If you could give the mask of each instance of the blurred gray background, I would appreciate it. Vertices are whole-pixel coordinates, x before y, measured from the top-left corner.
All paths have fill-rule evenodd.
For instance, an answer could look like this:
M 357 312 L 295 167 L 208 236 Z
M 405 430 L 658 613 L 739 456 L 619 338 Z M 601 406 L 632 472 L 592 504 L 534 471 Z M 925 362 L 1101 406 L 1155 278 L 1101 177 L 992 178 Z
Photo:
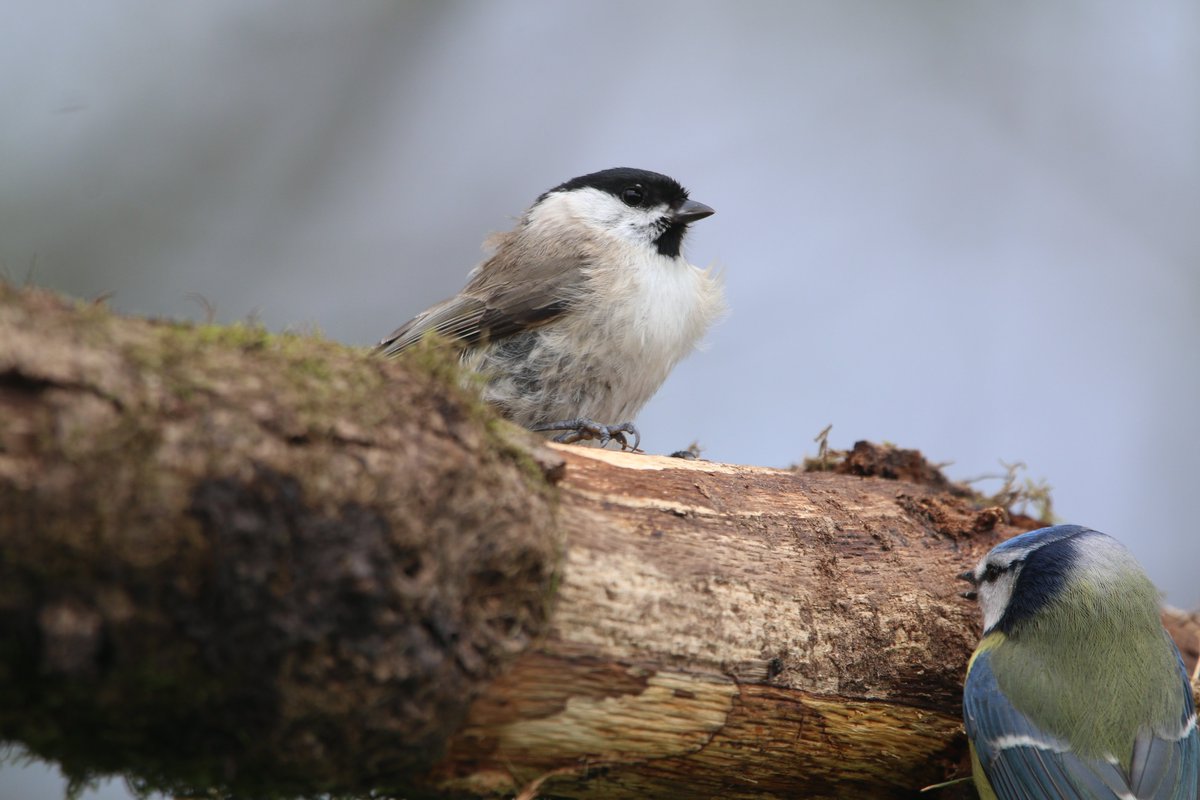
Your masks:
M 710 459 L 783 467 L 815 452 L 813 436 L 829 422 L 837 448 L 865 438 L 919 448 L 957 479 L 1001 471 L 998 460 L 1021 461 L 1052 485 L 1057 515 L 1122 537 L 1175 606 L 1200 606 L 1200 537 L 1192 504 L 1200 442 L 1200 9 L 1195 0 L 1043 2 L 828 0 L 821 2 L 426 2 L 267 0 L 49 2 L 9 9 L 0 32 L 0 267 L 8 276 L 88 298 L 110 292 L 114 308 L 133 314 L 202 318 L 201 294 L 224 322 L 255 315 L 272 329 L 314 326 L 340 341 L 366 345 L 461 285 L 488 232 L 504 230 L 542 190 L 580 174 L 620 164 L 668 172 L 719 213 L 692 228 L 690 260 L 724 269 L 732 311 L 702 350 L 681 365 L 639 420 L 648 450 L 667 453 L 697 439 Z M 62 784 L 50 768 L 0 770 L 0 799 L 58 797 Z M 86 799 L 126 797 L 121 783 L 109 783 Z

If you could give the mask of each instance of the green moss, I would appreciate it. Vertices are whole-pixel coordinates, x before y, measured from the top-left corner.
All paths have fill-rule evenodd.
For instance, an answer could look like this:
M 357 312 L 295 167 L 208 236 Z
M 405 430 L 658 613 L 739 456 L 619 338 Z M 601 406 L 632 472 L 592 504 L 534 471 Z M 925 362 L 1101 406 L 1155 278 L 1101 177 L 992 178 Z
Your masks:
M 316 723 L 288 718 L 291 730 L 275 727 L 278 697 L 246 697 L 247 686 L 263 687 L 272 670 L 229 665 L 237 649 L 199 652 L 196 610 L 229 601 L 216 591 L 198 606 L 194 595 L 215 579 L 214 538 L 205 536 L 173 465 L 199 457 L 239 470 L 250 457 L 236 437 L 286 434 L 329 438 L 333 447 L 315 448 L 287 468 L 298 497 L 309 496 L 311 471 L 322 469 L 324 453 L 337 452 L 333 422 L 347 420 L 368 430 L 398 411 L 391 391 L 414 402 L 425 397 L 464 431 L 476 425 L 484 440 L 466 473 L 514 495 L 517 520 L 528 496 L 516 490 L 521 482 L 552 502 L 557 494 L 518 431 L 481 400 L 476 378 L 463 374 L 453 345 L 426 341 L 389 365 L 363 351 L 306 335 L 269 333 L 260 326 L 243 323 L 226 326 L 121 319 L 99 305 L 80 303 L 62 317 L 63 341 L 78 341 L 117 357 L 118 370 L 82 372 L 78 381 L 106 387 L 96 413 L 71 429 L 56 424 L 38 430 L 35 448 L 47 463 L 70 462 L 80 484 L 68 507 L 37 506 L 12 485 L 0 484 L 0 517 L 21 559 L 5 565 L 0 600 L 0 740 L 21 741 L 31 754 L 59 762 L 76 790 L 107 774 L 129 775 L 140 790 L 195 796 L 289 797 L 364 785 L 363 774 L 378 774 L 353 757 L 293 765 L 288 756 L 313 752 L 294 732 L 299 726 L 326 745 L 356 726 L 338 717 L 324 730 Z M 37 618 L 27 611 L 50 593 L 77 598 L 106 618 L 97 674 L 58 680 L 42 671 Z M 512 613 L 533 634 L 548 615 L 559 585 L 562 541 L 548 575 L 540 555 L 521 562 L 546 582 L 526 591 L 532 599 Z M 222 412 L 221 443 L 205 442 L 209 427 L 194 424 L 174 461 L 162 460 L 171 423 Z M 293 518 L 266 515 L 279 505 L 273 495 L 238 509 L 263 509 L 263 519 L 280 527 L 283 573 L 295 566 Z M 370 507 L 310 528 L 313 541 L 326 542 L 364 520 L 383 527 L 386 513 Z M 471 480 L 446 480 L 447 489 L 470 499 Z M 555 536 L 543 510 L 534 502 L 533 523 Z M 274 417 L 245 413 L 249 403 L 262 400 Z M 330 661 L 308 652 L 306 642 L 288 653 L 304 652 L 310 663 Z M 232 641 L 223 628 L 207 632 L 213 641 Z M 263 718 L 245 712 L 248 703 L 262 703 Z M 226 555 L 227 563 L 242 568 L 252 561 Z M 481 520 L 492 506 L 479 501 Z M 190 461 L 188 475 L 205 471 Z M 223 787 L 196 795 L 196 787 Z M 337 715 L 354 717 L 357 705 Z M 556 543 L 547 537 L 543 554 Z
M 559 497 L 557 488 L 548 477 L 544 468 L 534 456 L 531 447 L 539 443 L 530 440 L 531 434 L 519 426 L 504 419 L 482 399 L 483 376 L 462 369 L 459 356 L 460 350 L 454 343 L 444 338 L 430 335 L 425 337 L 417 344 L 396 357 L 398 361 L 414 368 L 451 395 L 461 406 L 470 420 L 483 425 L 488 445 L 487 450 L 517 467 L 527 486 L 543 496 L 553 509 L 557 508 Z M 544 598 L 543 618 L 549 619 L 561 580 L 561 566 L 564 560 L 566 543 L 564 539 L 559 542 L 555 560 L 556 567 L 549 577 L 549 585 Z
M 240 322 L 229 325 L 203 324 L 194 326 L 172 325 L 167 330 L 184 334 L 187 342 L 180 342 L 192 346 L 209 346 L 213 345 L 247 350 L 267 347 L 277 336 L 269 332 L 261 325 Z
M 538 445 L 522 440 L 531 435 L 521 427 L 499 417 L 488 409 L 490 417 L 485 420 L 486 429 L 491 448 L 504 458 L 512 462 L 529 482 L 531 486 L 547 494 L 553 499 L 557 500 L 557 490 L 547 478 L 544 468 L 535 458 L 529 447 Z
M 459 385 L 465 374 L 460 364 L 460 347 L 445 337 L 428 334 L 415 344 L 392 358 L 396 361 L 417 369 L 432 378 L 450 385 Z

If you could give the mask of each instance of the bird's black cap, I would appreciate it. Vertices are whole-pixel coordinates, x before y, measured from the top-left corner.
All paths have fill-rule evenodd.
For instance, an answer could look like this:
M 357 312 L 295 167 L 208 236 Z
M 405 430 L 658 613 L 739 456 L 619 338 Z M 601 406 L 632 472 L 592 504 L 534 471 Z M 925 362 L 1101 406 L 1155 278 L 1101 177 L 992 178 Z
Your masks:
M 674 207 L 686 200 L 688 196 L 687 190 L 674 179 L 656 172 L 626 167 L 618 167 L 584 175 L 565 182 L 550 190 L 546 194 L 583 188 L 596 188 L 618 197 L 628 188 L 640 185 L 644 193 L 644 205 L 651 206 L 662 204 Z
M 630 197 L 636 197 L 636 201 L 629 204 L 650 208 L 661 205 L 667 206 L 672 211 L 663 221 L 663 226 L 655 244 L 659 253 L 673 258 L 679 256 L 687 224 L 715 213 L 710 207 L 689 199 L 687 190 L 673 178 L 656 172 L 628 167 L 618 167 L 584 175 L 560 184 L 538 198 L 538 202 L 551 194 L 586 188 L 598 189 L 628 202 Z M 630 190 L 636 190 L 636 195 L 629 195 Z

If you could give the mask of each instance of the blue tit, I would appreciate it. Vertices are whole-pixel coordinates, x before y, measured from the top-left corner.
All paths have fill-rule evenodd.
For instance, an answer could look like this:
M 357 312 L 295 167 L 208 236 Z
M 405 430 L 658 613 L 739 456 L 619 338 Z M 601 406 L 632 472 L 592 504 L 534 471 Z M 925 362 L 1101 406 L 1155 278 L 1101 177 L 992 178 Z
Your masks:
M 975 786 L 983 800 L 1106 798 L 1113 800 L 1197 800 L 1200 741 L 1189 679 L 1176 645 L 1162 627 L 1157 590 L 1129 552 L 1115 539 L 1083 526 L 1063 525 L 1031 531 L 1008 540 L 991 550 L 972 571 L 959 576 L 975 586 L 963 596 L 980 601 L 985 633 L 969 663 L 964 690 L 964 721 L 970 745 Z

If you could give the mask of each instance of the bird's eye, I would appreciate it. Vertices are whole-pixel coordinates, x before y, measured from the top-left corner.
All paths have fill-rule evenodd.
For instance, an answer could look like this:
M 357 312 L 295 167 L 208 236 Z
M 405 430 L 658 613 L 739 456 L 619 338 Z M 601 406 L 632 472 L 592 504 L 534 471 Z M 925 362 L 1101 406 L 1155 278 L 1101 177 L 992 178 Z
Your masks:
M 634 207 L 640 206 L 644 199 L 644 193 L 642 185 L 634 185 L 623 190 L 621 194 L 621 200 L 627 205 Z
M 1000 573 L 1000 569 L 995 564 L 989 564 L 986 568 L 982 577 L 982 582 L 990 582 L 995 580 Z

